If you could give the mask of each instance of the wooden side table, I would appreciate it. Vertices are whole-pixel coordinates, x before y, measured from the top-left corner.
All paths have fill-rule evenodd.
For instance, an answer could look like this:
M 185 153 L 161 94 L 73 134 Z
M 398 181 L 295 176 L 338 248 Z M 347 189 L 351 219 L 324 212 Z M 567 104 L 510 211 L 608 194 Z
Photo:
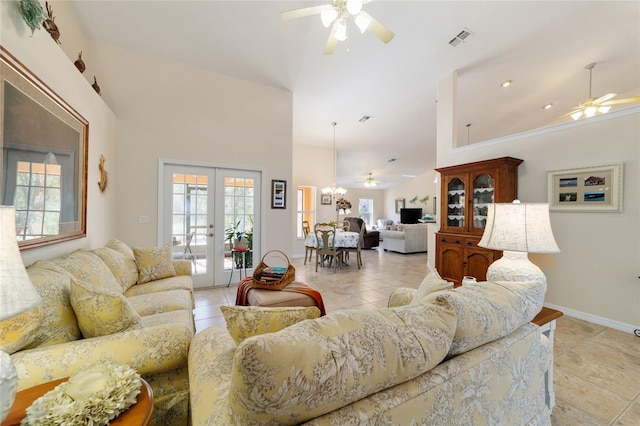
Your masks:
M 149 384 L 143 379 L 141 379 L 141 392 L 137 397 L 137 401 L 126 411 L 121 414 L 110 423 L 110 425 L 125 425 L 130 426 L 134 425 L 147 426 L 150 422 L 153 412 L 153 392 Z M 54 388 L 61 383 L 69 379 L 67 378 L 61 379 L 42 384 L 17 392 L 15 401 L 6 419 L 3 421 L 1 426 L 18 426 L 26 415 L 26 410 L 35 400 Z
M 554 336 L 554 332 L 556 327 L 556 319 L 562 316 L 564 314 L 560 311 L 545 307 L 540 311 L 532 321 L 535 324 L 541 326 L 541 332 L 550 340 L 553 351 Z M 548 371 L 545 374 L 546 402 L 549 409 L 552 410 L 555 404 L 555 393 L 553 387 L 553 352 L 552 353 L 552 361 Z

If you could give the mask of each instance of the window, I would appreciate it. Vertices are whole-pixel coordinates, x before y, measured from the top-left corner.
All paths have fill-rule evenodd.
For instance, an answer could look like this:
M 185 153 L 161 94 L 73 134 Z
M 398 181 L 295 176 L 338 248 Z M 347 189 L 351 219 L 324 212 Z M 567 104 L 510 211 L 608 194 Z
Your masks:
M 314 225 L 315 219 L 315 188 L 311 187 L 299 186 L 297 190 L 297 203 L 296 234 L 297 238 L 305 238 L 302 225 L 303 221 L 308 221 L 311 227 Z
M 373 199 L 364 199 L 360 198 L 359 201 L 359 217 L 363 219 L 368 228 L 371 229 L 373 225 Z
M 18 241 L 58 235 L 60 231 L 61 199 L 61 166 L 57 164 L 38 163 L 23 161 L 17 161 L 17 169 L 15 198 L 16 218 L 16 232 Z

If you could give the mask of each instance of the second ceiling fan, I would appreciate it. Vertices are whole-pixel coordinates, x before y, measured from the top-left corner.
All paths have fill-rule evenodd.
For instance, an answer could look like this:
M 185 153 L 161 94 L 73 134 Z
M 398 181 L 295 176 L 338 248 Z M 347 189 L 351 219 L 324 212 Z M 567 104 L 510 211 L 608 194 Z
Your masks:
M 351 19 L 355 23 L 362 33 L 368 31 L 374 35 L 384 43 L 388 43 L 394 38 L 395 34 L 362 9 L 363 4 L 367 3 L 370 0 L 332 0 L 331 4 L 309 7 L 282 12 L 281 16 L 283 20 L 290 20 L 319 14 L 322 22 L 325 27 L 331 26 L 331 30 L 326 44 L 323 53 L 327 55 L 333 54 L 338 42 L 347 40 L 347 24 Z
M 560 119 L 569 116 L 575 120 L 577 120 L 583 117 L 591 117 L 597 114 L 602 114 L 606 113 L 610 110 L 612 105 L 630 103 L 635 103 L 640 102 L 640 97 L 635 97 L 623 99 L 611 100 L 618 94 L 614 93 L 609 93 L 597 98 L 593 98 L 591 93 L 592 87 L 592 72 L 596 64 L 595 62 L 587 65 L 585 69 L 589 70 L 589 90 L 588 97 L 584 100 L 575 108 L 557 118 Z

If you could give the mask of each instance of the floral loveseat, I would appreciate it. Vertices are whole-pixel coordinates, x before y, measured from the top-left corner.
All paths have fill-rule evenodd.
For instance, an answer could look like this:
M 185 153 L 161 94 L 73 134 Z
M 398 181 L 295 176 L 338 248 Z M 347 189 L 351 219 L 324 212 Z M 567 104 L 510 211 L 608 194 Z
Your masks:
M 236 343 L 235 326 L 227 320 L 228 330 L 211 327 L 194 336 L 189 355 L 192 424 L 197 425 L 375 424 L 396 425 L 423 424 L 435 425 L 468 424 L 550 425 L 550 410 L 545 401 L 545 375 L 551 364 L 551 344 L 536 325 L 529 322 L 541 308 L 546 288 L 544 283 L 485 282 L 456 289 L 433 273 L 426 277 L 418 290 L 400 289 L 391 294 L 387 309 L 338 311 L 316 319 L 307 319 L 276 332 L 254 335 Z M 256 321 L 244 319 L 236 322 L 251 324 Z M 267 319 L 271 312 L 265 309 L 263 313 Z
M 43 298 L 41 305 L 17 317 L 0 323 L 0 347 L 10 355 L 18 373 L 18 390 L 71 375 L 87 364 L 110 361 L 131 366 L 151 385 L 154 393 L 154 412 L 152 423 L 156 425 L 187 425 L 189 390 L 187 362 L 189 346 L 194 333 L 193 310 L 194 305 L 190 261 L 172 261 L 169 246 L 145 249 L 131 248 L 117 240 L 112 240 L 104 247 L 93 250 L 77 250 L 63 257 L 35 262 L 27 268 L 30 279 Z

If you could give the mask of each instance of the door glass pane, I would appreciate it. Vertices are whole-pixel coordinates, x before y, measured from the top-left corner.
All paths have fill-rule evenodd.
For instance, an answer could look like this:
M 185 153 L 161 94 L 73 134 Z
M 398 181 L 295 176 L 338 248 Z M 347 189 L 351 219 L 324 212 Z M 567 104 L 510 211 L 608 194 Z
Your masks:
M 255 180 L 251 178 L 243 178 L 225 177 L 224 182 L 225 187 L 224 190 L 225 195 L 224 212 L 225 234 L 224 244 L 225 262 L 225 270 L 232 270 L 232 262 L 235 262 L 234 268 L 239 269 L 249 268 L 253 267 L 253 218 L 255 217 L 254 200 L 254 194 Z M 248 251 L 242 255 L 233 255 L 232 250 L 235 246 L 241 246 L 246 244 Z
M 187 259 L 192 261 L 192 274 L 206 273 L 207 264 L 206 260 L 207 210 L 207 176 L 191 174 L 173 174 L 172 187 L 173 191 L 172 198 L 172 232 L 173 256 L 177 259 Z
M 489 204 L 494 202 L 494 180 L 491 175 L 485 174 L 475 177 L 473 184 L 473 227 L 481 229 L 485 228 L 487 219 L 488 205 Z
M 464 208 L 465 196 L 465 183 L 459 178 L 453 178 L 448 183 L 447 190 L 448 188 L 448 196 L 447 227 L 455 227 L 464 228 L 464 216 L 465 212 Z

